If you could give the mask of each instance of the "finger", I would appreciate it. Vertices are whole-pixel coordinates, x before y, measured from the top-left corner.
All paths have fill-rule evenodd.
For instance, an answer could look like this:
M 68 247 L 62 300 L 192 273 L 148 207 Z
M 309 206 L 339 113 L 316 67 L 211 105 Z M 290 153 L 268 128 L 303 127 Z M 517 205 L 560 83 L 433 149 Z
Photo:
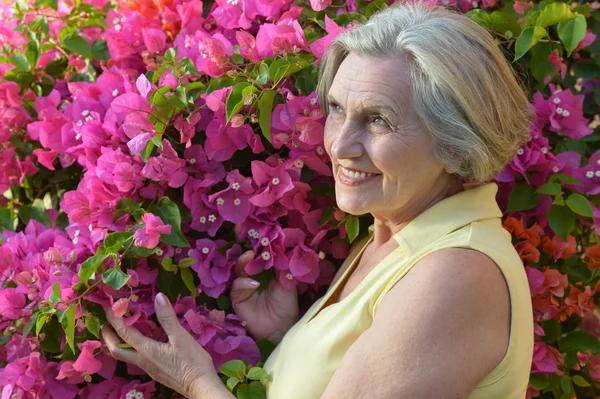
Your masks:
M 250 278 L 244 277 L 237 277 L 233 282 L 230 294 L 230 299 L 233 304 L 241 303 L 251 297 L 256 291 L 260 284 L 259 282 Z
M 125 342 L 132 346 L 134 349 L 139 350 L 143 345 L 148 343 L 149 339 L 142 335 L 136 328 L 128 326 L 124 324 L 123 318 L 115 316 L 114 313 L 110 307 L 104 308 L 104 310 L 108 321 L 111 325 L 118 336 Z
M 139 359 L 138 354 L 135 350 L 123 348 L 117 346 L 122 343 L 121 341 L 113 329 L 109 325 L 104 325 L 101 329 L 103 339 L 111 356 L 116 359 L 139 366 Z
M 155 309 L 158 321 L 169 338 L 170 341 L 177 340 L 183 334 L 188 334 L 186 330 L 182 327 L 170 302 L 164 294 L 158 293 L 155 298 Z
M 248 250 L 239 257 L 234 268 L 237 277 L 247 277 L 249 276 L 245 271 L 244 269 L 247 263 L 254 259 L 255 255 L 253 251 L 252 250 Z

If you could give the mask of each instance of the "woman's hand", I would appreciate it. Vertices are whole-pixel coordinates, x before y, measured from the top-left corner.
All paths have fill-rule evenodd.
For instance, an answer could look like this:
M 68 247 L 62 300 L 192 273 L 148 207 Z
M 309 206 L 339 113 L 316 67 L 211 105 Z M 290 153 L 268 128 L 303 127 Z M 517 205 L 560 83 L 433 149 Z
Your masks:
M 142 369 L 155 380 L 168 387 L 191 399 L 210 398 L 233 398 L 232 394 L 228 391 L 219 379 L 210 356 L 180 324 L 168 299 L 160 292 L 155 299 L 155 306 L 157 317 L 168 338 L 168 342 L 164 343 L 153 340 L 142 335 L 136 328 L 125 326 L 122 318 L 115 316 L 110 307 L 104 308 L 107 318 L 113 329 L 106 325 L 102 327 L 102 334 L 110 353 L 115 359 L 134 364 Z M 126 349 L 118 346 L 122 341 L 130 345 L 134 349 Z
M 299 308 L 296 287 L 289 291 L 284 289 L 277 279 L 272 279 L 267 288 L 259 294 L 256 290 L 260 286 L 258 282 L 248 277 L 244 270 L 245 265 L 255 256 L 251 251 L 246 251 L 239 259 L 235 267 L 237 277 L 233 283 L 230 298 L 234 311 L 246 324 L 246 330 L 257 340 L 264 338 L 278 344 L 286 333 L 298 320 Z

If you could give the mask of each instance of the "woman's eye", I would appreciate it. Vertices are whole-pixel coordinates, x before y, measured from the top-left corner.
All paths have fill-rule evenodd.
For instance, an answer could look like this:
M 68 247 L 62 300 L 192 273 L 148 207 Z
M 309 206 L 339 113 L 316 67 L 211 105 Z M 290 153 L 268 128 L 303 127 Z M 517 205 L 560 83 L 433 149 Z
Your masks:
M 386 123 L 385 119 L 380 116 L 374 116 L 372 119 L 372 123 L 379 126 L 383 127 L 388 126 L 387 121 Z
M 329 106 L 330 112 L 340 112 L 341 110 L 341 106 L 339 104 L 335 103 L 330 103 Z

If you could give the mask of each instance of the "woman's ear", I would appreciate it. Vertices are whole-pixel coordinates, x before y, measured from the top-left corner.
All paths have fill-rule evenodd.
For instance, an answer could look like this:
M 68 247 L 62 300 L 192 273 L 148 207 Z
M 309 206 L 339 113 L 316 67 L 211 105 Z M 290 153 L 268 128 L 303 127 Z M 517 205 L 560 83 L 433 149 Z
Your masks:
M 448 167 L 445 167 L 445 171 L 449 174 L 453 174 L 456 172 Z

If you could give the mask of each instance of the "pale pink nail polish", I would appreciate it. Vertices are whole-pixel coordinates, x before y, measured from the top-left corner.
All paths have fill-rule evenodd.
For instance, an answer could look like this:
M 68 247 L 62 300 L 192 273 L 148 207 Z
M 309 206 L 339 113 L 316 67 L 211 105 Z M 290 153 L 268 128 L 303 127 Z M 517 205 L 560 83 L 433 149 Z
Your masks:
M 155 300 L 157 305 L 161 307 L 166 305 L 166 300 L 165 296 L 161 293 L 158 293 L 156 296 Z

